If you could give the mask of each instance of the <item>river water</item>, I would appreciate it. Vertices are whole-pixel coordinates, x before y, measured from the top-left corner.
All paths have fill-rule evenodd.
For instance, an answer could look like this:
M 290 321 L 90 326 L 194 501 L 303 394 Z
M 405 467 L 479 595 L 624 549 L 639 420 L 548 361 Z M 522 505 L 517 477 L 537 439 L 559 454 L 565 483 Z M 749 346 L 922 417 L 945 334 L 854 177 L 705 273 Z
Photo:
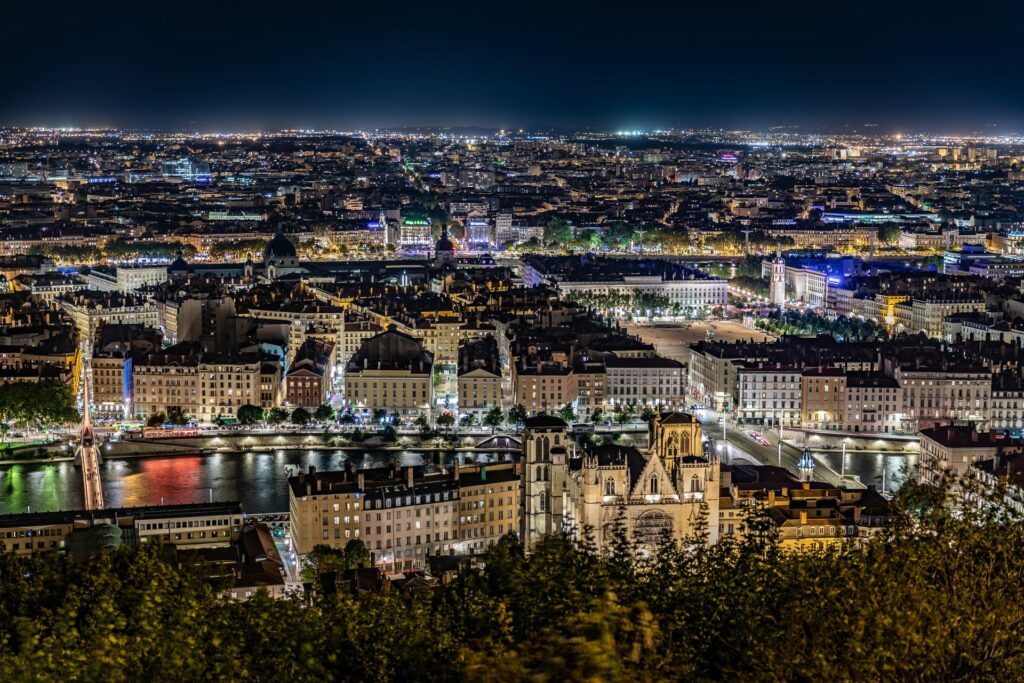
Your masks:
M 889 454 L 848 451 L 845 457 L 845 474 L 857 476 L 864 485 L 882 489 L 882 475 L 884 470 L 885 478 L 884 484 L 886 492 L 894 492 L 910 476 L 914 475 L 917 464 L 917 454 Z M 834 451 L 817 451 L 813 454 L 820 461 L 839 474 L 842 464 L 842 453 Z
M 288 510 L 287 476 L 312 465 L 319 470 L 342 469 L 346 458 L 352 458 L 361 467 L 389 465 L 397 458 L 402 464 L 417 465 L 437 456 L 411 451 L 356 451 L 288 449 L 271 452 L 228 453 L 203 456 L 178 456 L 108 460 L 101 466 L 105 501 L 108 508 L 215 501 L 241 501 L 246 512 L 283 512 Z M 70 462 L 0 466 L 0 514 L 78 509 L 83 508 L 81 472 Z M 887 491 L 898 487 L 916 464 L 916 456 L 869 454 L 849 451 L 846 456 L 846 473 L 858 476 L 864 484 L 881 488 L 881 472 L 885 471 Z M 817 451 L 816 457 L 836 471 L 840 471 L 840 452 Z M 503 458 L 510 455 L 490 454 L 482 457 Z M 453 455 L 449 453 L 444 456 L 447 463 Z
M 288 511 L 287 477 L 312 465 L 319 470 L 335 470 L 343 468 L 346 457 L 355 460 L 358 467 L 385 466 L 397 460 L 403 464 L 416 465 L 438 456 L 410 451 L 354 451 L 290 449 L 278 451 L 108 460 L 101 465 L 105 504 L 108 508 L 215 501 L 242 501 L 244 511 L 255 513 Z M 78 509 L 83 508 L 81 472 L 70 462 L 0 465 L 0 514 Z M 500 454 L 477 454 L 478 459 L 485 457 L 504 459 Z M 450 462 L 453 454 L 445 454 L 445 462 Z

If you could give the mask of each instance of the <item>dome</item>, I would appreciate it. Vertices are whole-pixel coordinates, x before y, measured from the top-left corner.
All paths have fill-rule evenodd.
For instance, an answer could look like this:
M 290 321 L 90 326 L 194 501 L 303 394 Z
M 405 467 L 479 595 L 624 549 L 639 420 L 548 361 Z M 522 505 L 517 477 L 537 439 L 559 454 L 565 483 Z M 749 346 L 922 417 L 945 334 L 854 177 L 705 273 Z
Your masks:
M 442 232 L 440 237 L 435 244 L 435 253 L 446 253 L 450 254 L 454 252 L 455 248 L 449 237 L 447 226 L 446 225 L 442 227 Z
M 289 239 L 282 233 L 278 232 L 266 245 L 264 249 L 264 259 L 275 258 L 296 258 L 296 251 L 295 247 Z
M 188 271 L 188 264 L 181 255 L 177 255 L 179 256 L 173 261 L 169 267 L 169 271 L 175 272 L 180 271 Z
M 814 469 L 815 466 L 814 461 L 809 448 L 805 448 L 800 457 L 797 466 L 800 469 Z

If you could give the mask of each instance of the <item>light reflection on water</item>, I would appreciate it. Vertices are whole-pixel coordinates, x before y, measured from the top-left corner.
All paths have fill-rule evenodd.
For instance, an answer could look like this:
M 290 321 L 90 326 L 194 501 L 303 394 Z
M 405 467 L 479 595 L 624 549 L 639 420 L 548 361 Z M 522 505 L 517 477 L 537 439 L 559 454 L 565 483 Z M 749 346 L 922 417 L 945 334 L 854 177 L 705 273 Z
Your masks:
M 439 455 L 409 451 L 345 451 L 329 449 L 281 449 L 275 451 L 113 460 L 103 462 L 102 473 L 105 503 L 109 507 L 191 503 L 209 501 L 241 501 L 247 512 L 279 512 L 288 510 L 287 477 L 312 465 L 321 471 L 341 469 L 349 456 L 361 467 L 388 466 L 397 460 L 401 465 L 417 465 L 437 459 Z M 83 507 L 81 472 L 70 462 L 0 466 L 0 514 L 77 509 Z M 444 453 L 445 464 L 451 463 L 453 453 Z
M 874 485 L 879 491 L 882 487 L 882 472 L 885 471 L 885 491 L 894 492 L 908 477 L 914 475 L 917 464 L 917 454 L 898 454 L 864 453 L 848 450 L 845 457 L 845 474 L 857 476 L 862 483 L 869 486 Z M 837 473 L 841 471 L 842 457 L 841 451 L 815 451 L 814 456 Z
M 319 470 L 341 470 L 347 457 L 352 457 L 360 467 L 388 466 L 396 460 L 403 465 L 419 465 L 438 456 L 412 451 L 344 451 L 329 449 L 281 449 L 276 451 L 116 460 L 105 461 L 102 473 L 106 505 L 114 507 L 205 502 L 211 498 L 216 501 L 241 501 L 248 512 L 278 512 L 288 510 L 286 467 L 292 475 L 313 465 Z M 81 472 L 69 462 L 0 466 L 0 514 L 83 508 Z M 858 476 L 863 484 L 881 488 L 881 474 L 884 467 L 887 491 L 894 491 L 916 467 L 917 455 L 876 454 L 848 451 L 846 455 L 846 473 Z M 815 457 L 839 473 L 841 455 L 839 451 L 815 451 Z M 445 453 L 445 462 L 450 464 L 452 453 Z

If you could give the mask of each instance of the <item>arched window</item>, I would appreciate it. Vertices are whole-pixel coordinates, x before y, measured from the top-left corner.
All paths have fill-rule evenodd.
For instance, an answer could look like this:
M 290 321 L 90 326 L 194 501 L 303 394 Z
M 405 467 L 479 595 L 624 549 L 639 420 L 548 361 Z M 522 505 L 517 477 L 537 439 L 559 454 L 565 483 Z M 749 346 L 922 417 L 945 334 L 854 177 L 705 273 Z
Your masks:
M 536 468 L 536 480 L 538 481 L 542 481 L 543 479 L 543 467 L 538 465 Z
M 542 448 L 541 452 L 542 458 L 545 462 L 550 459 L 550 444 L 549 437 L 545 436 L 542 441 Z
M 653 495 L 658 494 L 658 479 L 656 475 L 653 475 L 650 480 L 649 487 L 649 492 Z
M 606 481 L 605 486 L 605 495 L 611 496 L 615 495 L 615 484 L 613 479 L 609 477 Z
M 541 493 L 539 501 L 539 510 L 543 512 L 547 509 L 547 493 Z
M 544 466 L 543 471 L 543 480 L 545 481 L 549 481 L 549 468 L 546 466 Z
M 694 493 L 701 492 L 702 490 L 702 483 L 698 475 L 694 474 L 691 478 L 690 487 L 690 491 Z

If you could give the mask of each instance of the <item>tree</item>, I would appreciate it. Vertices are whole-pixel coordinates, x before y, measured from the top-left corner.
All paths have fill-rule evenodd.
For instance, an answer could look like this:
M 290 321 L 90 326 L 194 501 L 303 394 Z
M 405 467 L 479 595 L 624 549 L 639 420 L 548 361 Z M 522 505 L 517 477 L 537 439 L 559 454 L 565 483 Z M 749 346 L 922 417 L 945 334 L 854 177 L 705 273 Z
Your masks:
M 476 415 L 472 413 L 467 413 L 461 417 L 460 422 L 460 426 L 464 428 L 470 428 L 476 424 Z
M 311 420 L 311 415 L 308 410 L 300 406 L 295 408 L 291 413 L 290 420 L 293 424 L 300 425 L 307 425 Z
M 649 424 L 653 421 L 656 416 L 656 413 L 654 409 L 650 407 L 645 405 L 642 409 L 640 415 L 641 420 Z
M 567 403 L 560 409 L 558 414 L 560 418 L 568 424 L 575 422 L 576 416 L 575 412 L 571 404 Z
M 883 245 L 890 246 L 897 246 L 901 235 L 901 229 L 899 225 L 894 223 L 884 223 L 877 229 L 877 235 L 879 240 Z
M 343 549 L 346 567 L 352 569 L 359 567 L 369 566 L 371 559 L 371 554 L 365 543 L 360 539 L 350 539 Z
M 379 423 L 385 419 L 388 415 L 387 410 L 382 408 L 374 409 L 373 416 L 373 420 Z
M 610 249 L 620 250 L 625 249 L 631 246 L 638 236 L 635 230 L 626 223 L 617 222 L 610 225 L 607 230 L 605 237 L 605 241 Z
M 44 380 L 37 382 L 26 382 L 20 381 L 0 384 L 0 420 L 30 427 L 47 428 L 60 424 L 69 424 L 78 422 L 80 417 L 69 385 L 51 380 Z
M 456 421 L 454 416 L 450 413 L 444 413 L 438 417 L 436 421 L 438 426 L 444 428 L 447 435 L 450 427 L 454 425 Z
M 325 544 L 318 544 L 313 547 L 303 559 L 301 567 L 302 579 L 307 582 L 315 582 L 320 575 L 328 572 L 346 568 L 347 564 L 347 557 L 345 552 Z
M 316 421 L 320 423 L 325 423 L 333 421 L 335 416 L 335 411 L 330 405 L 325 403 L 320 405 L 315 411 L 313 416 Z
M 597 423 L 603 420 L 604 416 L 603 410 L 599 406 L 592 411 L 590 418 L 592 422 Z
M 171 424 L 176 425 L 186 425 L 192 418 L 184 412 L 180 407 L 174 406 L 168 409 L 166 421 Z
M 789 552 L 781 547 L 777 519 L 757 500 L 743 510 L 744 533 L 707 545 L 707 510 L 699 510 L 685 538 L 662 538 L 650 552 L 637 553 L 620 514 L 605 531 L 610 539 L 600 554 L 590 541 L 555 533 L 539 540 L 528 553 L 511 532 L 484 551 L 480 568 L 467 566 L 430 596 L 414 598 L 397 589 L 369 595 L 343 587 L 330 597 L 291 596 L 273 600 L 261 592 L 242 602 L 225 599 L 218 577 L 199 563 L 170 560 L 158 543 L 128 544 L 84 562 L 53 553 L 0 554 L 0 680 L 81 681 L 189 680 L 306 681 L 361 680 L 516 681 L 589 680 L 875 680 L 914 681 L 1024 680 L 1019 624 L 1024 622 L 1024 524 L 1004 490 L 985 492 L 967 480 L 964 497 L 945 486 L 905 485 L 888 507 L 889 525 L 870 538 L 833 539 L 830 549 Z M 318 545 L 304 558 L 303 577 L 311 582 L 369 561 L 366 545 L 346 542 L 343 548 Z M 270 652 L 255 669 L 247 658 L 254 652 Z
M 166 414 L 159 412 L 150 415 L 147 419 L 146 426 L 153 428 L 160 427 L 167 422 Z
M 492 406 L 484 416 L 483 420 L 483 424 L 491 428 L 493 434 L 497 427 L 501 426 L 503 419 L 503 415 L 500 406 Z
M 237 418 L 239 423 L 243 425 L 253 425 L 263 420 L 264 414 L 262 407 L 246 404 L 239 407 L 236 413 Z
M 393 425 L 388 424 L 383 427 L 379 434 L 382 440 L 386 443 L 395 443 L 398 439 L 398 435 L 397 431 Z
M 288 413 L 283 408 L 275 407 L 266 413 L 265 420 L 270 424 L 275 425 L 279 425 L 288 419 Z
M 433 432 L 429 420 L 424 413 L 420 413 L 414 421 L 415 426 L 419 429 L 421 439 L 429 439 Z
M 571 224 L 561 219 L 553 219 L 546 224 L 543 231 L 544 241 L 548 246 L 559 245 L 568 245 L 574 238 L 574 230 Z
M 619 425 L 621 426 L 632 420 L 635 415 L 635 411 L 633 405 L 626 403 L 620 403 L 617 407 L 615 413 L 615 418 Z
M 509 410 L 508 417 L 509 422 L 516 426 L 518 428 L 522 426 L 525 422 L 527 417 L 527 412 L 525 408 L 522 404 L 517 404 Z

